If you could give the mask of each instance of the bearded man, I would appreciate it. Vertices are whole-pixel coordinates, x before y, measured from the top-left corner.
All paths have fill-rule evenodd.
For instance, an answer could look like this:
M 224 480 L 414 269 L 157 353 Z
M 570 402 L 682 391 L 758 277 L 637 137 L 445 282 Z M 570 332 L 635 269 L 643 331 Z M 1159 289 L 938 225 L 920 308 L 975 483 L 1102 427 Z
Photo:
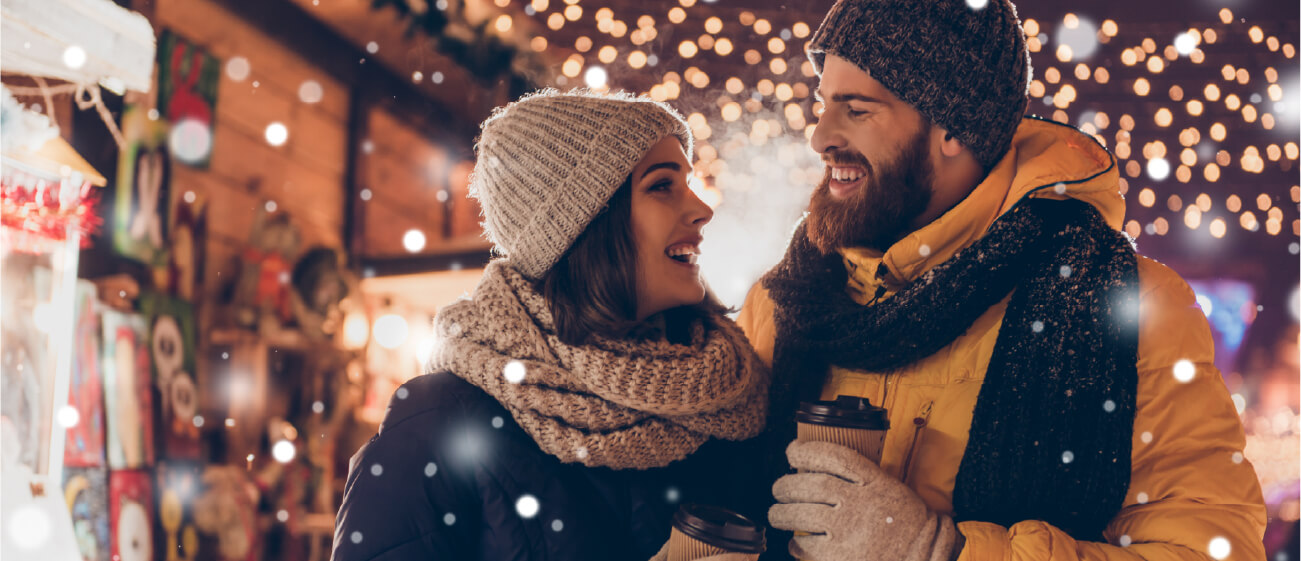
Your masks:
M 788 553 L 802 559 L 826 561 L 1262 559 L 1265 509 L 1254 469 L 1242 457 L 1245 434 L 1214 362 L 1211 333 L 1188 285 L 1172 270 L 1139 254 L 1121 230 L 1124 210 L 1116 158 L 1094 139 L 1069 126 L 1025 116 L 1031 70 L 1023 31 L 1011 2 L 948 0 L 841 0 L 830 10 L 807 50 L 821 80 L 817 94 L 824 108 L 810 141 L 827 168 L 784 258 L 750 293 L 738 321 L 760 353 L 773 366 L 774 388 L 766 442 L 775 503 L 767 514 L 772 527 L 795 532 Z M 890 426 L 879 463 L 837 444 L 795 440 L 794 412 L 800 401 L 829 400 L 841 395 L 863 397 L 888 410 Z M 770 535 L 769 550 L 784 555 L 786 535 Z

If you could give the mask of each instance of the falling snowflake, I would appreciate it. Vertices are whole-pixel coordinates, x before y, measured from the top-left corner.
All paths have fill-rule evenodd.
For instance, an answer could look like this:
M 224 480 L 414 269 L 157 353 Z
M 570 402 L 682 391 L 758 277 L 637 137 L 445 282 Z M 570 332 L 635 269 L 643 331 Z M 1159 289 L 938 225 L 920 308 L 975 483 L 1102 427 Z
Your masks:
M 1072 273 L 1072 268 L 1068 265 L 1062 265 L 1059 270 L 1060 276 L 1064 278 L 1069 278 Z
M 1032 328 L 1033 332 L 1038 333 L 1042 332 L 1044 328 L 1044 323 L 1041 321 L 1034 321 L 1032 324 Z
M 575 451 L 576 455 L 580 460 L 588 458 L 588 449 L 585 447 L 580 447 Z
M 927 257 L 931 254 L 931 250 L 930 246 L 926 244 L 922 244 L 919 248 L 919 254 L 923 257 Z
M 400 387 L 396 390 L 395 395 L 398 399 L 403 399 L 403 400 L 407 398 L 409 394 L 409 390 L 405 387 Z
M 446 526 L 450 526 L 455 524 L 456 520 L 456 516 L 452 513 L 449 512 L 444 515 L 443 520 Z
M 887 524 L 891 524 L 895 521 L 894 520 L 892 516 L 887 516 L 885 520 L 885 521 Z
M 492 428 L 499 429 L 504 426 L 504 419 L 500 416 L 494 416 L 491 421 Z
M 1112 400 L 1109 399 L 1104 401 L 1103 406 L 1104 411 L 1109 412 L 1107 413 L 1113 412 L 1116 408 L 1116 403 Z
M 1243 453 L 1239 451 L 1235 451 L 1232 456 L 1232 460 L 1235 464 L 1239 464 L 1243 462 L 1244 458 Z
M 680 491 L 675 487 L 669 487 L 666 491 L 666 500 L 670 503 L 676 504 L 680 499 Z
M 1054 187 L 1054 192 L 1059 195 L 1064 195 L 1067 189 L 1064 183 L 1058 182 Z
M 518 499 L 515 506 L 517 512 L 522 518 L 529 519 L 537 515 L 540 508 L 540 503 L 534 496 L 525 494 Z
M 372 465 L 370 471 L 375 476 L 380 476 L 383 472 L 383 467 L 377 463 Z
M 1231 551 L 1231 544 L 1226 538 L 1218 536 L 1210 541 L 1208 545 L 1208 552 L 1213 559 L 1222 560 L 1228 557 Z
M 1194 379 L 1196 372 L 1196 367 L 1191 361 L 1184 359 L 1176 362 L 1173 368 L 1173 374 L 1176 380 L 1182 383 L 1188 383 Z
M 1152 433 L 1145 431 L 1140 436 L 1141 441 L 1146 444 L 1151 443 L 1153 439 Z
M 1061 458 L 1063 464 L 1069 464 L 1073 462 L 1074 456 L 1073 452 L 1069 451 L 1063 451 Z
M 363 539 L 363 534 L 359 531 L 353 531 L 350 535 L 350 540 L 355 544 L 359 544 Z
M 1139 492 L 1136 497 L 1136 502 L 1139 504 L 1147 504 L 1149 500 L 1148 494 L 1144 492 Z
M 437 472 L 437 465 L 433 462 L 428 462 L 424 469 L 424 473 L 426 477 L 433 477 Z
M 517 360 L 513 360 L 508 362 L 503 369 L 503 373 L 507 381 L 513 384 L 518 384 L 524 380 L 526 373 L 526 368 L 524 364 Z
M 1118 542 L 1121 547 L 1126 547 L 1130 546 L 1132 542 L 1132 539 L 1128 534 L 1120 536 Z
M 554 519 L 551 524 L 551 527 L 554 532 L 558 532 L 562 531 L 564 527 L 564 523 L 559 519 Z

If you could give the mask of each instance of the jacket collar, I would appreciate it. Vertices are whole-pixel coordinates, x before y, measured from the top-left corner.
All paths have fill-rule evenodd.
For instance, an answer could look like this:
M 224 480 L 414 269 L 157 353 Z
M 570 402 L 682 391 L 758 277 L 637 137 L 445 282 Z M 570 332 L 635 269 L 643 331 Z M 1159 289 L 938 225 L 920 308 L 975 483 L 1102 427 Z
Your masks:
M 1124 219 L 1124 199 L 1118 190 L 1119 172 L 1113 155 L 1095 139 L 1073 127 L 1035 117 L 1025 117 L 1018 127 L 1009 150 L 984 179 L 965 199 L 933 222 L 908 235 L 884 252 L 865 248 L 844 248 L 840 250 L 849 274 L 849 288 L 854 299 L 864 304 L 879 296 L 888 296 L 982 237 L 995 220 L 1024 197 L 1072 198 L 1088 202 L 1096 208 L 1112 228 L 1120 229 Z

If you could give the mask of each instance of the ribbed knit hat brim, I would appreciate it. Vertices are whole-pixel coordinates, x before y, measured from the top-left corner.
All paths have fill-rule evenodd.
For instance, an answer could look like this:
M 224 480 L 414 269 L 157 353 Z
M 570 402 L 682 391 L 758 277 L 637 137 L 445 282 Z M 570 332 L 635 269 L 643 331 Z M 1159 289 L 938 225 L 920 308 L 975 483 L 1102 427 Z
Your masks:
M 565 93 L 550 89 L 531 94 L 497 110 L 484 122 L 476 151 L 478 156 L 471 181 L 471 195 L 478 199 L 483 210 L 483 228 L 500 253 L 505 254 L 520 272 L 537 279 L 552 267 L 598 214 L 651 147 L 670 134 L 678 136 L 690 162 L 693 140 L 687 124 L 675 110 L 662 103 L 625 93 L 603 94 L 581 89 Z

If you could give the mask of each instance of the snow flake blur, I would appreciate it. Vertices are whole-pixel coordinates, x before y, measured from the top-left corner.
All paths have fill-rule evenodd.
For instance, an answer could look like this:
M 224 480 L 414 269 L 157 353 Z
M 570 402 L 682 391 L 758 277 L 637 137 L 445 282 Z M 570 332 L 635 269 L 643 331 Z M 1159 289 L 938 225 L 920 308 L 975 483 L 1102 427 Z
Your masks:
M 508 362 L 503 369 L 503 374 L 508 382 L 514 384 L 518 384 L 524 380 L 526 373 L 526 368 L 524 364 L 517 360 L 513 360 Z
M 515 506 L 517 513 L 523 518 L 530 519 L 537 515 L 540 508 L 540 503 L 533 495 L 525 494 L 518 499 Z

